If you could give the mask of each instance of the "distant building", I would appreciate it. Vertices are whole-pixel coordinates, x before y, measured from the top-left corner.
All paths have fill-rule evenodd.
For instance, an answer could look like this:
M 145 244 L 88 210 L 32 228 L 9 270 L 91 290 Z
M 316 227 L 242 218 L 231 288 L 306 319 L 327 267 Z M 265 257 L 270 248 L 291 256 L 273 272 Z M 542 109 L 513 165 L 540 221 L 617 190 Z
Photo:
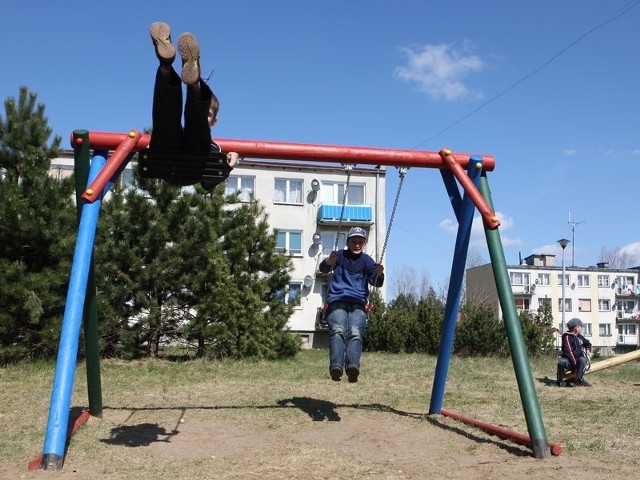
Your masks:
M 585 324 L 583 333 L 603 355 L 610 355 L 640 348 L 638 302 L 640 298 L 639 273 L 640 267 L 628 269 L 611 269 L 604 263 L 589 267 L 565 267 L 564 289 L 565 323 L 573 317 L 579 317 Z M 507 265 L 510 283 L 518 311 L 527 311 L 535 315 L 539 307 L 549 302 L 557 330 L 565 331 L 567 327 L 562 325 L 562 268 L 555 265 L 555 256 L 542 254 L 526 257 L 521 265 Z M 497 316 L 502 316 L 496 285 L 491 264 L 468 268 L 466 276 L 467 294 L 486 300 L 494 309 Z
M 272 229 L 277 232 L 277 249 L 290 254 L 292 261 L 291 281 L 286 292 L 282 292 L 282 302 L 296 302 L 293 314 L 289 320 L 288 327 L 301 337 L 305 347 L 328 347 L 327 330 L 317 327 L 317 318 L 325 300 L 328 277 L 318 272 L 318 265 L 332 250 L 336 244 L 338 249 L 344 248 L 346 233 L 351 226 L 362 226 L 368 233 L 367 253 L 377 260 L 381 252 L 386 233 L 385 210 L 385 187 L 386 171 L 384 167 L 351 168 L 346 204 L 342 208 L 347 174 L 345 168 L 338 163 L 332 165 L 279 161 L 243 160 L 231 173 L 225 185 L 227 195 L 239 191 L 241 201 L 248 202 L 253 197 L 264 206 Z M 50 173 L 54 176 L 65 177 L 73 173 L 73 152 L 67 150 L 60 158 L 52 160 Z M 129 164 L 119 180 L 130 185 L 134 176 Z M 377 290 L 386 299 L 386 286 Z

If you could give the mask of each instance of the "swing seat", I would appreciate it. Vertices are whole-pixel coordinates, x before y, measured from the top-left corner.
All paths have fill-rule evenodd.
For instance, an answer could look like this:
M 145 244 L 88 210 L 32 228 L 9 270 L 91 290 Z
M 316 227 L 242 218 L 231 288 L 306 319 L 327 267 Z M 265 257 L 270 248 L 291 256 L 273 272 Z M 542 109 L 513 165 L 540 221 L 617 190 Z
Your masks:
M 154 148 L 140 150 L 138 159 L 139 173 L 142 178 L 150 178 L 161 179 L 175 185 L 182 186 L 194 185 L 200 181 L 203 188 L 210 190 L 227 178 L 231 170 L 227 162 L 226 154 L 218 152 L 200 152 L 180 150 L 170 150 Z

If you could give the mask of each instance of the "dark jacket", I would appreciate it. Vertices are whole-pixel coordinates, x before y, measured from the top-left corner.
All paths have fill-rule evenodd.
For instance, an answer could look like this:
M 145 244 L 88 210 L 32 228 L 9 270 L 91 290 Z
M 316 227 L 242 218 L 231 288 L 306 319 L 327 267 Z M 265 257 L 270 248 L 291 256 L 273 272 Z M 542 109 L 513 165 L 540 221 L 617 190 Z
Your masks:
M 368 254 L 364 253 L 355 254 L 349 250 L 342 250 L 337 252 L 338 256 L 336 261 L 332 266 L 326 265 L 326 259 L 322 261 L 319 267 L 320 272 L 325 273 L 329 273 L 333 268 L 333 274 L 329 286 L 327 296 L 327 303 L 332 303 L 338 301 L 363 305 L 367 304 L 368 290 L 368 285 L 372 285 L 378 287 L 382 286 L 384 281 L 384 274 L 378 276 L 376 282 L 376 263 Z
M 574 334 L 570 332 L 565 332 L 562 336 L 562 352 L 561 356 L 568 359 L 571 363 L 572 367 L 576 365 L 578 360 L 577 359 L 581 357 L 585 357 L 587 351 L 591 351 L 592 345 L 590 341 L 583 336 Z

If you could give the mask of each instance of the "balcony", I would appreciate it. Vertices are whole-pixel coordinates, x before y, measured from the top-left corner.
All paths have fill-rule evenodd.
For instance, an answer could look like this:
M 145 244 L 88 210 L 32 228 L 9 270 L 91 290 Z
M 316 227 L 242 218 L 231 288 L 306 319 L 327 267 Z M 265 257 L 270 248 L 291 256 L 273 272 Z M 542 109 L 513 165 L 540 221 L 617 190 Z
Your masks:
M 341 204 L 321 204 L 318 210 L 317 218 L 318 224 L 326 224 L 339 223 L 340 221 L 345 224 L 373 224 L 373 213 L 371 205 L 347 205 L 343 208 Z M 342 221 L 341 218 L 341 212 L 342 214 Z

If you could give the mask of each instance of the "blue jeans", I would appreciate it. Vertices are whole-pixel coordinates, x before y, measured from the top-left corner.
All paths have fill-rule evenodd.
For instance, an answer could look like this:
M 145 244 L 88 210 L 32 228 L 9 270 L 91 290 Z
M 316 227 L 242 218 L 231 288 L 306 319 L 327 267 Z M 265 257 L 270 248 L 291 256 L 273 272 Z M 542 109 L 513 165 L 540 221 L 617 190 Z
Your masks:
M 330 305 L 330 310 L 327 316 L 327 321 L 330 331 L 330 369 L 335 368 L 355 367 L 359 369 L 362 350 L 362 343 L 367 324 L 367 315 L 364 310 L 364 305 L 341 302 L 335 302 Z
M 577 364 L 575 380 L 576 383 L 582 383 L 587 364 L 587 358 L 583 356 L 576 358 Z M 571 363 L 569 359 L 565 357 L 560 357 L 558 364 L 558 382 L 562 381 L 560 374 L 561 370 L 564 374 L 564 370 L 568 370 L 572 368 Z

